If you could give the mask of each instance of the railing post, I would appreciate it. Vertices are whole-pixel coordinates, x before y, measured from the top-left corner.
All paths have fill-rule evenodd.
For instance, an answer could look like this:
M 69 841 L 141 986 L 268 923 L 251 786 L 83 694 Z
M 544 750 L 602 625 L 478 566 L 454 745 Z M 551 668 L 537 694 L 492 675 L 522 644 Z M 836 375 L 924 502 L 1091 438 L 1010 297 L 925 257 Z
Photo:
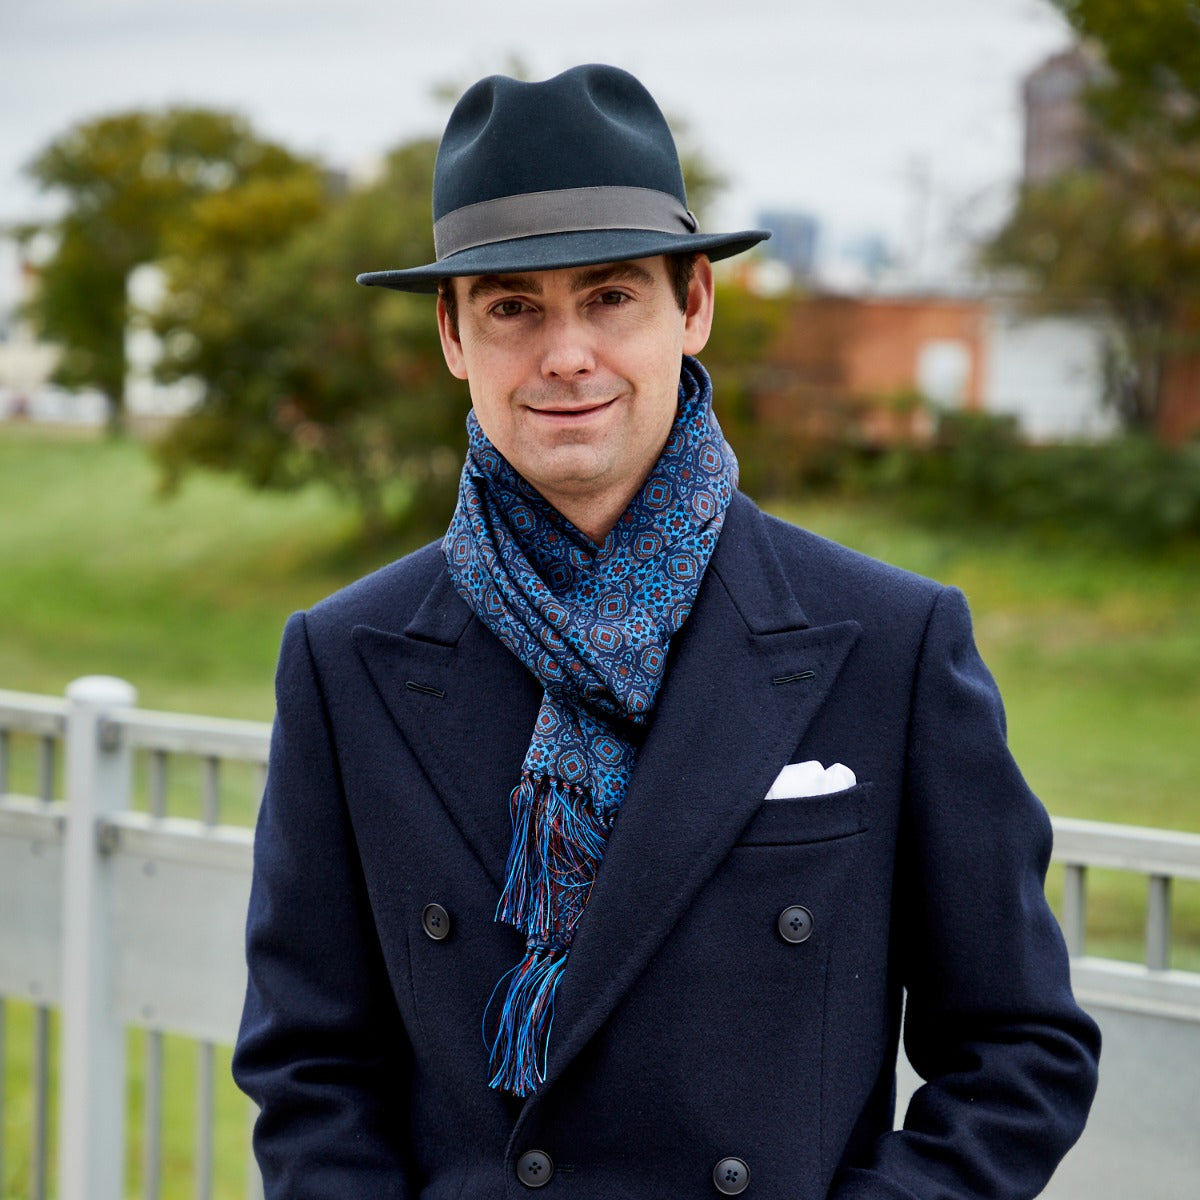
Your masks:
M 1084 956 L 1086 941 L 1086 895 L 1087 867 L 1080 863 L 1067 863 L 1065 867 L 1063 894 L 1063 911 L 1062 928 L 1067 949 L 1071 958 Z
M 67 689 L 66 794 L 68 808 L 63 891 L 62 1044 L 60 1068 L 59 1200 L 120 1200 L 123 1196 L 125 1065 L 125 1034 L 112 1009 L 109 973 L 112 956 L 109 870 L 99 836 L 102 819 L 129 806 L 132 755 L 105 721 L 110 713 L 136 704 L 136 690 L 126 681 L 106 676 L 88 676 L 72 682 Z
M 1171 877 L 1166 875 L 1150 875 L 1148 879 L 1148 898 L 1146 932 L 1146 965 L 1152 970 L 1167 970 L 1170 965 L 1171 933 Z

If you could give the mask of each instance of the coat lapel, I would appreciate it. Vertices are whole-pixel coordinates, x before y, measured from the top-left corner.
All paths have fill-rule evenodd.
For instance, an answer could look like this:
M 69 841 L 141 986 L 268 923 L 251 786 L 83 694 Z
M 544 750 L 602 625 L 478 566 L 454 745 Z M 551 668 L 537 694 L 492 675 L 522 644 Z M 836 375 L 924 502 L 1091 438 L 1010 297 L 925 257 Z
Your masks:
M 443 571 L 402 635 L 360 625 L 353 630 L 353 642 L 397 727 L 419 761 L 433 789 L 499 892 L 511 838 L 509 796 L 519 777 L 542 691 L 532 676 L 472 614 Z
M 827 695 L 860 631 L 854 622 L 811 629 L 780 567 L 760 512 L 741 496 L 735 500 L 691 615 L 679 635 L 651 727 L 578 930 L 557 1000 L 548 1061 L 547 1087 L 601 1025 L 658 949 L 694 896 L 731 849 Z
M 547 1083 L 530 1102 L 535 1104 L 619 1003 L 705 882 L 725 858 L 828 694 L 860 630 L 854 622 L 811 628 L 776 557 L 762 514 L 747 499 L 736 495 L 691 615 L 676 639 L 655 714 L 576 937 L 559 994 L 549 1050 Z M 542 693 L 537 681 L 472 614 L 443 572 L 402 634 L 359 625 L 353 632 L 353 641 L 384 703 L 449 815 L 499 892 L 511 837 L 508 798 L 520 770 Z

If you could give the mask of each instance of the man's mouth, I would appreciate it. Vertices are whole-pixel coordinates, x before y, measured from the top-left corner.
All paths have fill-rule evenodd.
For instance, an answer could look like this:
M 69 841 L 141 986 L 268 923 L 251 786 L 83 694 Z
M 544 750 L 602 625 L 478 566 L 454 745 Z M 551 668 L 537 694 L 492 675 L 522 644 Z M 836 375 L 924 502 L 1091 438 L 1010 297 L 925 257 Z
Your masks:
M 561 406 L 531 407 L 531 411 L 538 415 L 553 419 L 570 420 L 579 420 L 600 412 L 608 408 L 615 402 L 615 397 L 605 400 L 592 401 L 570 406 Z

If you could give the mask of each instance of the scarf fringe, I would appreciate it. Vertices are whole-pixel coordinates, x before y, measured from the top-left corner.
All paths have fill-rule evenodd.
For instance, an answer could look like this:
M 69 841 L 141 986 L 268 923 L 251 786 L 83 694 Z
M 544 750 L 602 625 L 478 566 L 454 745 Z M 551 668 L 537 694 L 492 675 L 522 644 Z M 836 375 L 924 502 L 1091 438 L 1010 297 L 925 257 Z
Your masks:
M 575 925 L 586 904 L 607 842 L 608 829 L 597 815 L 585 789 L 548 777 L 535 777 L 526 771 L 510 796 L 513 831 L 504 887 L 497 909 L 497 919 L 516 926 L 533 942 L 565 949 L 570 943 Z
M 553 1021 L 555 995 L 566 964 L 565 948 L 532 949 L 512 972 L 496 1035 L 491 1047 L 490 1067 L 494 1073 L 488 1086 L 504 1089 L 521 1098 L 531 1093 L 545 1080 L 549 1034 Z
M 587 902 L 609 832 L 597 816 L 585 789 L 526 771 L 510 796 L 514 835 L 507 864 L 505 886 L 497 908 L 497 919 L 513 925 L 528 937 L 527 955 L 512 971 L 491 1052 L 492 1088 L 504 1088 L 520 1098 L 534 1091 L 544 1079 L 546 1055 L 556 993 L 577 922 Z

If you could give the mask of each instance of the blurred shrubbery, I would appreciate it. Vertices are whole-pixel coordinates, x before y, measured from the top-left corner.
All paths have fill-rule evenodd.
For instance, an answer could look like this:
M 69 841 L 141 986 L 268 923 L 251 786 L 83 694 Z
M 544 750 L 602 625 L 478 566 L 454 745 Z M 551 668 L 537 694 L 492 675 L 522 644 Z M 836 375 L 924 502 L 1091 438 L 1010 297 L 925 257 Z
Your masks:
M 1200 441 L 1171 448 L 1146 435 L 1126 434 L 1106 441 L 1032 445 L 1022 441 L 1012 418 L 980 413 L 942 413 L 933 442 L 927 446 L 902 446 L 880 451 L 852 444 L 772 448 L 773 464 L 752 463 L 751 474 L 782 485 L 769 489 L 779 495 L 818 492 L 886 498 L 915 520 L 949 527 L 1009 529 L 1051 540 L 1116 544 L 1147 552 L 1185 541 L 1200 542 Z

